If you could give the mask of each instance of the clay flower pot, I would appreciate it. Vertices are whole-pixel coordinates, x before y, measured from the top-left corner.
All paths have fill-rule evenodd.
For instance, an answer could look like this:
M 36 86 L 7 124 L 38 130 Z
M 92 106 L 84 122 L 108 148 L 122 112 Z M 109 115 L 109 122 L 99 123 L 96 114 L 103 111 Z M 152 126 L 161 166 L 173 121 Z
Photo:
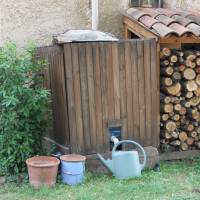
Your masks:
M 56 181 L 57 174 L 58 170 L 58 166 L 60 163 L 60 162 L 57 158 L 53 157 L 43 156 L 35 156 L 37 157 L 33 157 L 26 160 L 26 162 L 28 169 L 29 179 L 30 185 L 36 188 L 40 188 L 42 186 L 50 187 L 55 185 Z

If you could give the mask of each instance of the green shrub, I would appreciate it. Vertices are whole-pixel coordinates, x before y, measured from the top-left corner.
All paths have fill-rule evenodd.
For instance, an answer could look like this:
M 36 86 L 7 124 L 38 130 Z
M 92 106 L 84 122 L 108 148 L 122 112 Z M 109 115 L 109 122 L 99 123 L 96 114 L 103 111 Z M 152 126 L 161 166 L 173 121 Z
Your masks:
M 48 108 L 49 100 L 49 91 L 41 87 L 42 78 L 41 73 L 44 67 L 45 62 L 41 60 L 37 61 L 33 59 L 34 55 L 34 48 L 19 51 L 14 44 L 9 43 L 4 47 L 0 49 L 0 175 L 8 173 L 17 173 L 24 172 L 26 169 L 25 160 L 31 156 L 41 153 L 41 139 L 42 133 L 44 133 L 47 127 L 51 113 Z

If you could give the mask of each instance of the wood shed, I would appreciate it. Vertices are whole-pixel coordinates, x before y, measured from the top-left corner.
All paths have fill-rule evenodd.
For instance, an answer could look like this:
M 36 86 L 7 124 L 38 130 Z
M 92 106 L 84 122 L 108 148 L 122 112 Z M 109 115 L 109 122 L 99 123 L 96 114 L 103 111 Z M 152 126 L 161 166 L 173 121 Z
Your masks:
M 109 138 L 114 135 L 120 139 L 129 139 L 134 140 L 140 143 L 144 146 L 159 146 L 159 85 L 157 81 L 158 73 L 157 67 L 156 40 L 152 39 L 125 40 L 105 39 L 86 38 L 89 34 L 87 33 L 78 39 L 65 39 L 69 31 L 54 38 L 55 44 L 50 47 L 42 47 L 38 49 L 38 55 L 48 60 L 48 67 L 46 73 L 46 86 L 51 89 L 52 97 L 52 104 L 54 120 L 54 131 L 48 137 L 64 147 L 70 153 L 81 153 L 87 155 L 110 152 L 112 145 Z
M 144 39 L 149 38 L 155 38 L 157 42 L 157 46 L 156 50 L 158 55 L 157 65 L 160 72 L 159 80 L 160 84 L 160 143 L 161 151 L 166 152 L 176 152 L 200 149 L 200 131 L 199 127 L 200 123 L 200 86 L 199 82 L 200 74 L 200 13 L 180 11 L 174 11 L 162 8 L 129 8 L 123 17 L 123 21 L 125 30 L 125 39 L 133 39 L 140 38 Z

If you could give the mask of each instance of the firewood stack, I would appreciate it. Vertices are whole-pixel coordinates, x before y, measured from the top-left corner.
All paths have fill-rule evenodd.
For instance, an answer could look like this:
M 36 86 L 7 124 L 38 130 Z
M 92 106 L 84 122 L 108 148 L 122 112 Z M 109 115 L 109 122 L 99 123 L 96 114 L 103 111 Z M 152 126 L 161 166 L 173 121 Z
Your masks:
M 200 149 L 200 81 L 200 52 L 194 51 L 186 51 L 172 50 L 168 48 L 163 48 L 160 53 L 160 60 L 161 66 L 160 70 L 161 76 L 161 93 L 160 97 L 161 105 L 161 124 L 160 122 L 161 128 L 161 149 L 163 152 L 182 151 Z

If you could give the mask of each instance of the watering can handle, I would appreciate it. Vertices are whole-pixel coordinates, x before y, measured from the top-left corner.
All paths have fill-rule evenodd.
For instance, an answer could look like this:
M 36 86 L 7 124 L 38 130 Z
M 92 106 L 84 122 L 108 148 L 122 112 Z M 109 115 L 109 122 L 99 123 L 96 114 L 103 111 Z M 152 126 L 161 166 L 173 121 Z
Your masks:
M 143 163 L 141 165 L 141 169 L 143 169 L 145 167 L 146 163 L 146 154 L 143 147 L 139 144 L 136 142 L 129 140 L 123 140 L 125 141 L 121 141 L 114 145 L 112 152 L 113 153 L 114 153 L 119 145 L 126 143 L 133 144 L 138 147 L 139 147 L 139 148 L 141 151 L 143 155 Z

